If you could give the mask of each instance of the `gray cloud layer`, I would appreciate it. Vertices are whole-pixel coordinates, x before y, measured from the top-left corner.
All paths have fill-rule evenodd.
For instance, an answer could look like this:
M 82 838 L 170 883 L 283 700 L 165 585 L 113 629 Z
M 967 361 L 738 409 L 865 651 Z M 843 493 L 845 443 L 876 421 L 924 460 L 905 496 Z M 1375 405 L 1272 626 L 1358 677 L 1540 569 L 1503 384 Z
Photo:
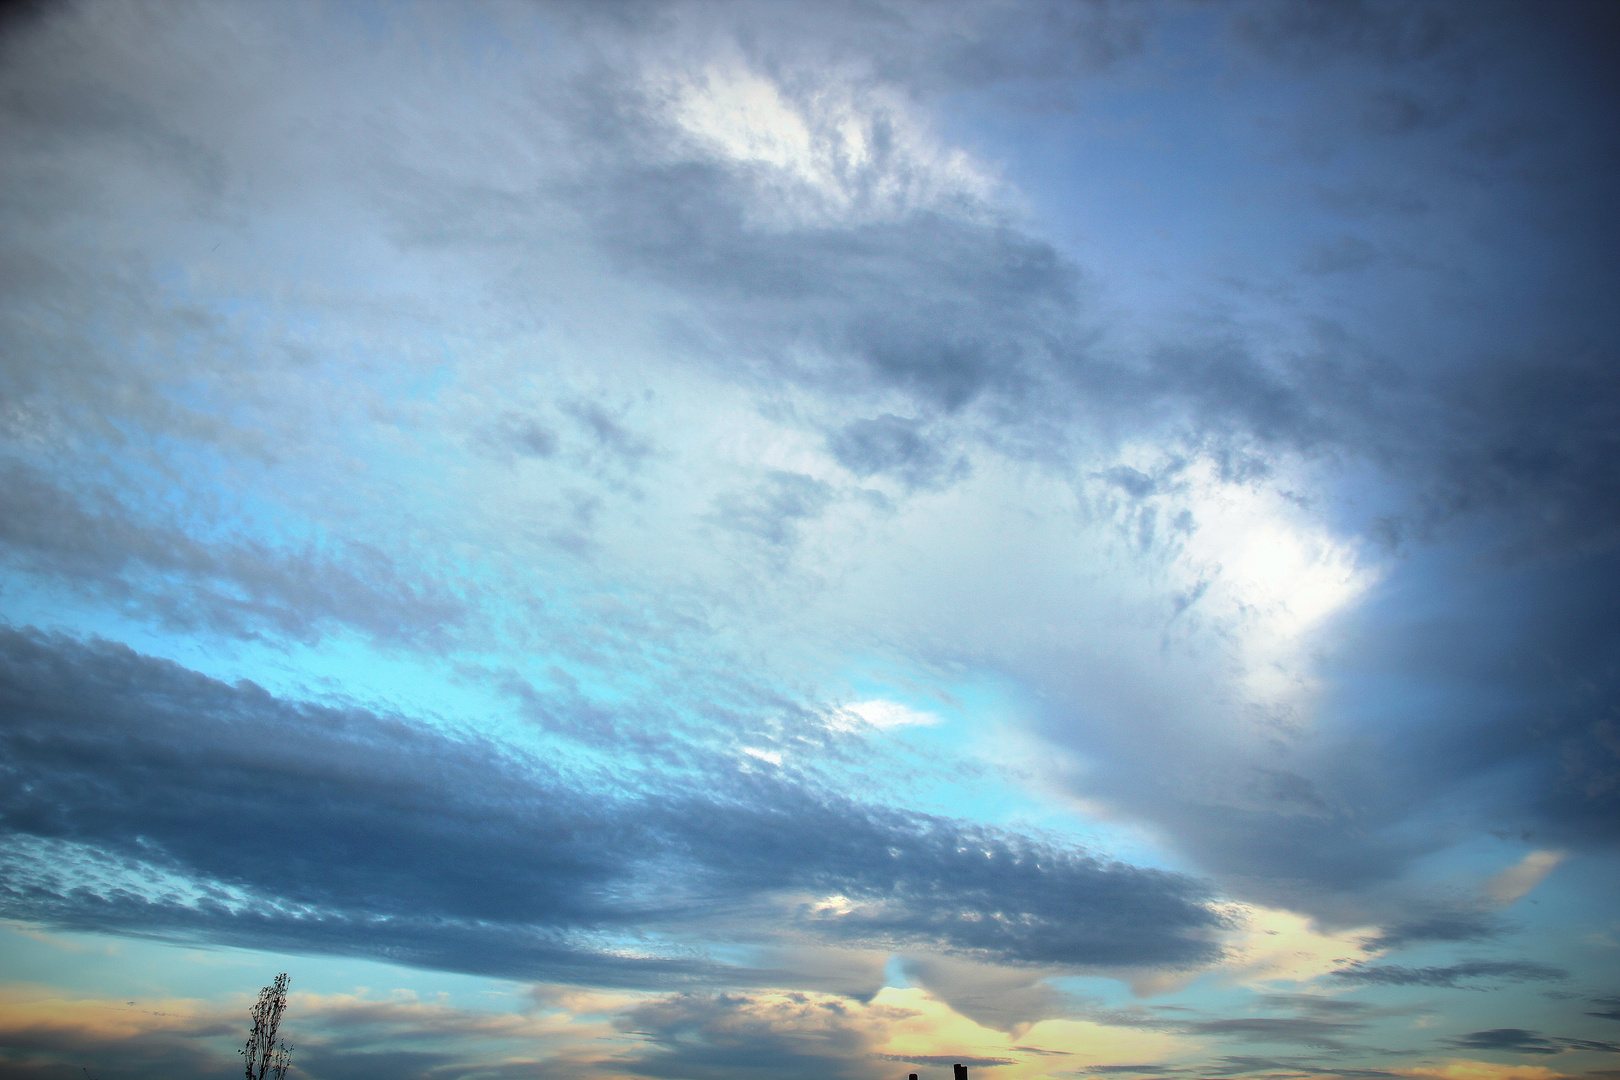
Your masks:
M 937 949 L 1005 961 L 1076 966 L 1196 964 L 1214 955 L 1208 936 L 1219 924 L 1195 883 L 1183 876 L 1111 864 L 992 829 L 873 807 L 756 775 L 711 772 L 702 788 L 625 792 L 545 767 L 525 754 L 372 712 L 284 702 L 249 684 L 229 686 L 106 643 L 88 644 L 8 630 L 1 633 L 6 781 L 3 823 L 9 834 L 79 847 L 112 869 L 168 875 L 179 882 L 146 895 L 115 884 L 97 888 L 40 872 L 10 877 L 4 890 L 8 915 L 73 928 L 130 931 L 296 950 L 352 952 L 420 965 L 522 977 L 611 984 L 719 977 L 710 961 L 603 951 L 600 935 L 651 930 L 668 941 L 696 933 L 719 909 L 743 924 L 785 916 L 788 930 L 826 941 Z M 813 906 L 775 914 L 761 905 L 773 896 L 847 897 L 853 907 Z M 189 900 L 171 892 L 189 883 L 202 892 Z

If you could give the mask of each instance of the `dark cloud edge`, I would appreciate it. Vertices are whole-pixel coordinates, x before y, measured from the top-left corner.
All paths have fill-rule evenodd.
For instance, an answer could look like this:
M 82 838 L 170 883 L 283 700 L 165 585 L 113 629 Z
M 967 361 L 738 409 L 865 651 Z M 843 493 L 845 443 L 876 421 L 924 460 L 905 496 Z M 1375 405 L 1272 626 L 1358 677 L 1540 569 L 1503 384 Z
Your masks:
M 1107 862 L 1073 849 L 987 827 L 858 802 L 775 775 L 714 767 L 697 784 L 627 791 L 580 782 L 524 752 L 469 733 L 446 733 L 397 716 L 283 700 L 248 682 L 232 686 L 116 643 L 0 627 L 0 829 L 117 867 L 142 869 L 192 883 L 201 895 L 192 899 L 74 881 L 72 866 L 28 864 L 0 887 L 0 914 L 53 927 L 286 951 L 364 955 L 418 967 L 612 986 L 753 983 L 782 974 L 734 969 L 706 959 L 703 944 L 729 935 L 783 936 L 825 944 L 937 950 L 1002 963 L 1074 970 L 1198 966 L 1218 959 L 1221 921 L 1205 885 L 1185 875 Z M 848 897 L 850 910 L 805 905 L 803 897 Z

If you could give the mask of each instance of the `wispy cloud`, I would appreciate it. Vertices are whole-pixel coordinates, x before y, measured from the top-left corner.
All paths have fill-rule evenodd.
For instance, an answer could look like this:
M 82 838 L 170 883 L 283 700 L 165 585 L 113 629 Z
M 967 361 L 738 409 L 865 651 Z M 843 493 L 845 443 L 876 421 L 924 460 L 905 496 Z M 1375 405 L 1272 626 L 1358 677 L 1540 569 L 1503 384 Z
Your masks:
M 1334 979 L 1347 983 L 1412 986 L 1457 987 L 1472 979 L 1493 983 L 1532 981 L 1555 981 L 1569 978 L 1566 971 L 1549 965 L 1528 961 L 1496 961 L 1474 960 L 1441 967 L 1415 968 L 1389 964 L 1359 964 L 1332 972 Z

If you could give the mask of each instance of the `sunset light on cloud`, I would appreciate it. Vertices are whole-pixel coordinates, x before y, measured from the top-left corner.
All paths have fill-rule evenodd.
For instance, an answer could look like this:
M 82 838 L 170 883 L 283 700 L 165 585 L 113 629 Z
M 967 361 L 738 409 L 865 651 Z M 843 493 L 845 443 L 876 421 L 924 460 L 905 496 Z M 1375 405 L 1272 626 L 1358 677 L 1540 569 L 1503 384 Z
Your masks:
M 1615 9 L 1608 3 L 1384 0 L 806 0 L 45 0 L 0 7 L 0 1080 L 186 1080 L 237 1075 L 255 995 L 283 971 L 293 1080 L 901 1080 L 967 1066 L 975 1080 L 1613 1080 L 1620 1072 L 1620 574 L 1620 417 Z

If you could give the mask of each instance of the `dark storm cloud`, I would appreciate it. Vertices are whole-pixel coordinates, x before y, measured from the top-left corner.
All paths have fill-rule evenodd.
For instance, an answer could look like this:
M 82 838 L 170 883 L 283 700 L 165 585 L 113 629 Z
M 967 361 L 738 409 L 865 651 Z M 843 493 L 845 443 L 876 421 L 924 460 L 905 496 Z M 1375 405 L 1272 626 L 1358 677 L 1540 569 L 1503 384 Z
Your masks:
M 251 684 L 227 685 L 114 645 L 2 632 L 6 829 L 11 835 L 69 847 L 43 865 L 15 847 L 3 901 L 8 915 L 54 925 L 286 949 L 371 955 L 426 967 L 614 985 L 721 979 L 714 963 L 603 950 L 606 933 L 696 925 L 719 905 L 745 916 L 774 894 L 845 895 L 855 910 L 811 907 L 790 914 L 791 925 L 822 940 L 922 945 L 988 958 L 1073 966 L 1196 963 L 1214 955 L 1207 936 L 1219 925 L 1194 883 L 1180 876 L 1110 864 L 990 829 L 853 803 L 756 774 L 711 772 L 701 793 L 668 787 L 632 796 L 564 775 L 521 753 L 469 735 L 448 735 L 391 716 L 277 700 Z M 99 873 L 170 874 L 203 891 L 192 899 L 127 885 L 86 886 L 72 881 L 74 859 L 95 863 Z
M 1529 961 L 1483 961 L 1475 960 L 1442 967 L 1419 968 L 1382 964 L 1356 965 L 1333 972 L 1331 976 L 1340 982 L 1397 986 L 1457 987 L 1467 980 L 1488 980 L 1494 983 L 1534 981 L 1550 981 L 1568 978 L 1568 973 L 1559 968 Z

